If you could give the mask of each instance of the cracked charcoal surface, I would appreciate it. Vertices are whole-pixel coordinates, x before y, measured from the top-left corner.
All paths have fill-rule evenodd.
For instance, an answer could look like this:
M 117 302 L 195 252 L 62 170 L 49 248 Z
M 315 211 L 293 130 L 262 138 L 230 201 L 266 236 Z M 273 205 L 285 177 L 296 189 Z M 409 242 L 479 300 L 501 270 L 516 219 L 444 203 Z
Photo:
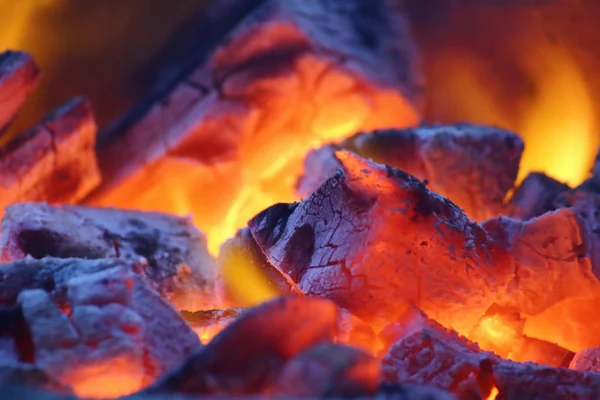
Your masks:
M 41 260 L 26 260 L 0 264 L 0 272 L 4 287 L 0 289 L 5 303 L 16 303 L 22 310 L 25 322 L 30 332 L 33 349 L 33 364 L 64 385 L 79 385 L 100 379 L 114 371 L 126 378 L 134 391 L 181 362 L 189 352 L 200 345 L 198 337 L 184 321 L 181 316 L 138 276 L 133 272 L 131 263 L 118 259 L 93 260 L 45 258 Z M 11 287 L 12 294 L 7 293 L 6 287 Z
M 580 372 L 562 368 L 555 368 L 529 363 L 518 363 L 502 359 L 490 353 L 480 351 L 477 345 L 451 331 L 440 329 L 426 328 L 400 340 L 393 346 L 383 360 L 383 369 L 384 379 L 388 381 L 426 385 L 430 385 L 449 390 L 460 396 L 478 396 L 483 399 L 489 394 L 493 385 L 498 389 L 500 398 L 539 399 L 582 399 L 595 398 L 600 395 L 600 374 Z
M 586 251 L 589 244 L 584 223 L 574 210 L 563 209 L 526 222 L 503 217 L 489 220 L 481 226 L 473 222 L 453 203 L 428 190 L 422 182 L 403 172 L 374 164 L 348 152 L 338 152 L 336 156 L 344 168 L 321 185 L 318 190 L 301 203 L 276 205 L 262 212 L 248 223 L 258 244 L 269 261 L 296 282 L 300 289 L 310 295 L 327 297 L 369 322 L 385 324 L 394 320 L 405 307 L 404 302 L 415 305 L 441 324 L 468 333 L 489 306 L 495 303 L 533 315 L 568 297 L 592 295 L 598 291 L 598 281 Z
M 361 156 L 405 171 L 422 180 L 427 180 L 429 188 L 450 199 L 462 208 L 471 219 L 481 221 L 499 215 L 504 209 L 503 204 L 507 191 L 513 187 L 517 176 L 519 163 L 524 147 L 523 141 L 516 134 L 502 129 L 468 124 L 425 126 L 401 130 L 384 130 L 358 134 L 347 139 L 338 144 L 325 146 L 309 153 L 305 161 L 305 174 L 298 180 L 297 192 L 299 196 L 306 197 L 341 166 L 335 159 L 335 151 L 342 149 L 354 152 Z
M 44 203 L 22 203 L 7 207 L 0 237 L 0 257 L 5 260 L 19 260 L 29 255 L 35 258 L 50 256 L 62 258 L 76 257 L 92 259 L 116 257 L 137 262 L 138 268 L 159 293 L 179 307 L 193 310 L 200 305 L 209 305 L 215 302 L 215 288 L 216 270 L 214 261 L 207 251 L 205 237 L 192 226 L 188 219 L 163 214 L 79 206 L 68 206 L 54 207 Z
M 24 201 L 47 201 L 53 203 L 75 203 L 81 200 L 100 183 L 100 176 L 94 150 L 96 128 L 90 104 L 84 99 L 74 99 L 51 113 L 37 126 L 18 135 L 4 146 L 0 148 L 0 208 L 4 209 L 7 205 Z

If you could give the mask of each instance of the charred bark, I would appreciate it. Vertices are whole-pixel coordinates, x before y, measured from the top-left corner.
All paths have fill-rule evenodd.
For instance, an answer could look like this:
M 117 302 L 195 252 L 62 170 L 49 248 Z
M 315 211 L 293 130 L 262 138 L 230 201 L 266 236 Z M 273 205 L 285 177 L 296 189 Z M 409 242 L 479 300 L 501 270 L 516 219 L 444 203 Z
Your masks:
M 297 192 L 300 197 L 307 197 L 324 181 L 342 166 L 335 158 L 335 151 L 342 149 L 350 151 L 379 163 L 400 169 L 422 180 L 426 180 L 430 189 L 448 198 L 464 209 L 467 215 L 472 219 L 480 221 L 499 215 L 504 209 L 504 199 L 508 190 L 512 188 L 516 179 L 520 160 L 524 145 L 522 140 L 514 133 L 496 128 L 464 124 L 456 125 L 423 127 L 401 130 L 376 131 L 371 133 L 361 133 L 347 139 L 336 145 L 330 145 L 310 152 L 305 161 L 305 172 L 298 182 Z
M 32 57 L 28 53 L 7 51 L 0 54 L 0 137 L 2 133 L 12 121 L 23 104 L 36 85 L 40 71 Z
M 100 180 L 94 149 L 96 134 L 96 127 L 90 105 L 85 99 L 75 99 L 53 112 L 34 128 L 18 135 L 0 149 L 0 209 L 19 201 L 47 201 L 53 203 L 74 203 L 80 201 L 94 188 L 99 184 Z
M 184 309 L 195 310 L 202 306 L 214 307 L 216 303 L 215 294 L 216 271 L 213 258 L 208 254 L 204 236 L 195 229 L 188 219 L 157 213 L 131 211 L 108 208 L 95 208 L 80 206 L 65 206 L 55 207 L 42 203 L 22 203 L 7 207 L 0 237 L 0 258 L 4 260 L 19 260 L 29 256 L 39 259 L 48 256 L 62 258 L 76 257 L 90 259 L 119 258 L 136 262 L 139 271 L 161 295 L 178 307 Z

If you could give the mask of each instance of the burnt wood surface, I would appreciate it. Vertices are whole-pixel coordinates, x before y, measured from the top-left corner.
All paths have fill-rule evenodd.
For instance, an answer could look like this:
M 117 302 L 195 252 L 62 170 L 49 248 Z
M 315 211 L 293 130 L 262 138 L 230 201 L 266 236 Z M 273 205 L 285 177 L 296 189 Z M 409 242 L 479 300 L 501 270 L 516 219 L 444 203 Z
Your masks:
M 47 201 L 53 203 L 76 203 L 82 199 L 101 182 L 94 149 L 96 136 L 96 126 L 90 105 L 85 99 L 79 98 L 71 101 L 49 114 L 38 126 L 19 134 L 0 148 L 0 210 L 10 204 L 23 201 Z
M 185 218 L 157 213 L 79 206 L 51 206 L 45 203 L 21 203 L 7 207 L 2 223 L 2 232 L 0 236 L 0 259 L 13 261 L 27 257 L 40 258 L 47 256 L 63 258 L 77 257 L 90 259 L 107 258 L 119 258 L 135 262 L 140 272 L 160 294 L 181 309 L 195 310 L 201 307 L 215 307 L 215 293 L 216 270 L 214 261 L 207 251 L 205 237 Z
M 448 198 L 461 207 L 472 220 L 481 221 L 501 214 L 504 210 L 504 199 L 508 190 L 514 186 L 524 145 L 522 140 L 515 134 L 503 129 L 467 124 L 424 126 L 402 130 L 387 130 L 356 134 L 338 144 L 333 144 L 310 152 L 305 161 L 304 175 L 298 181 L 297 192 L 300 197 L 307 197 L 325 180 L 342 166 L 335 160 L 335 151 L 342 149 L 350 151 L 379 163 L 403 170 L 419 179 L 427 181 L 430 189 Z
M 28 54 L 23 52 L 10 51 L 6 51 L 0 54 L 0 136 L 14 118 L 18 111 L 35 87 L 37 82 L 40 71 L 32 57 Z
M 393 345 L 383 360 L 383 369 L 384 379 L 391 382 L 396 382 L 431 385 L 454 392 L 460 398 L 487 398 L 495 387 L 498 391 L 498 398 L 539 399 L 582 399 L 597 398 L 600 394 L 600 374 L 575 371 L 563 368 L 554 368 L 531 363 L 518 363 L 499 358 L 491 353 L 481 351 L 477 345 L 449 330 L 425 328 L 402 339 Z
M 429 190 L 423 182 L 399 170 L 374 164 L 351 153 L 342 151 L 335 154 L 343 168 L 327 180 L 309 197 L 300 203 L 275 205 L 258 215 L 248 223 L 255 239 L 270 263 L 287 275 L 308 295 L 326 297 L 371 323 L 390 323 L 405 306 L 401 300 L 417 306 L 443 325 L 467 332 L 476 324 L 480 316 L 494 303 L 532 315 L 538 314 L 560 300 L 570 297 L 595 296 L 599 283 L 588 254 L 589 238 L 583 221 L 574 209 L 562 209 L 526 222 L 504 217 L 488 220 L 481 226 L 467 218 L 463 211 L 450 201 Z
M 270 199 L 293 200 L 292 185 L 300 171 L 304 154 L 314 143 L 331 136 L 341 137 L 361 129 L 411 125 L 418 122 L 418 101 L 421 83 L 415 67 L 416 54 L 406 21 L 402 14 L 390 12 L 384 0 L 365 1 L 353 0 L 266 0 L 231 30 L 216 49 L 189 72 L 178 77 L 177 84 L 159 94 L 125 123 L 113 126 L 118 132 L 106 131 L 107 141 L 98 147 L 98 155 L 103 177 L 102 185 L 87 200 L 96 206 L 128 201 L 133 208 L 165 207 L 164 211 L 173 211 L 171 203 L 158 200 L 169 194 L 167 172 L 187 170 L 186 174 L 178 174 L 179 185 L 194 202 L 194 219 L 202 231 L 220 230 L 227 222 L 232 233 L 260 209 L 259 201 L 267 205 Z M 238 221 L 228 222 L 232 208 L 242 210 Z M 219 192 L 213 191 L 214 181 L 200 183 L 199 176 L 208 180 L 217 179 L 222 188 Z M 155 185 L 147 184 L 154 177 Z
M 163 299 L 134 271 L 135 267 L 130 261 L 115 259 L 93 260 L 45 258 L 38 260 L 30 259 L 0 264 L 0 273 L 3 277 L 0 289 L 3 302 L 6 306 L 16 305 L 21 311 L 20 322 L 25 325 L 25 334 L 15 340 L 29 338 L 25 343 L 15 344 L 20 359 L 29 354 L 31 359 L 26 360 L 61 383 L 75 388 L 113 373 L 122 378 L 126 377 L 133 391 L 180 363 L 190 351 L 200 346 L 198 338 L 173 307 Z
M 276 378 L 283 366 L 296 355 L 318 343 L 332 339 L 335 332 L 337 310 L 334 304 L 324 299 L 313 299 L 297 296 L 288 296 L 269 301 L 245 313 L 211 340 L 206 346 L 191 354 L 180 366 L 166 374 L 143 392 L 148 394 L 167 393 L 194 394 L 222 394 L 239 395 L 259 393 L 267 388 Z

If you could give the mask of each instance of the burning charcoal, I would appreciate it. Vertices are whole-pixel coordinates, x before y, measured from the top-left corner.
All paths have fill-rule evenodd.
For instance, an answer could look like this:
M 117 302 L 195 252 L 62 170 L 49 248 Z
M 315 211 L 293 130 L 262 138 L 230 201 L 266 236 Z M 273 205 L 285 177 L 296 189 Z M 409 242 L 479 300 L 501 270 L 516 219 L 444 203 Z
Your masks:
M 192 312 L 186 311 L 181 311 L 181 315 L 198 335 L 203 343 L 207 343 L 217 334 L 230 324 L 246 310 L 241 308 L 229 308 L 231 309 L 219 310 L 204 310 Z
M 444 325 L 460 329 L 471 329 L 513 277 L 513 267 L 510 259 L 501 246 L 489 241 L 485 230 L 469 220 L 456 205 L 427 189 L 424 183 L 401 171 L 371 163 L 343 150 L 336 154 L 344 169 L 329 179 L 314 193 L 301 203 L 274 206 L 261 213 L 248 223 L 257 242 L 271 263 L 291 278 L 307 295 L 326 296 L 368 323 L 384 325 L 392 321 L 405 310 L 407 303 L 413 304 Z
M 218 259 L 219 269 L 223 276 L 221 289 L 224 293 L 220 297 L 225 298 L 227 303 L 236 306 L 258 303 L 266 297 L 271 298 L 278 295 L 289 294 L 298 292 L 296 285 L 277 269 L 268 262 L 247 227 L 238 231 L 236 236 L 226 241 L 221 247 Z M 248 285 L 248 281 L 252 281 L 253 285 Z
M 502 359 L 490 353 L 480 351 L 477 345 L 451 331 L 439 329 L 426 328 L 407 337 L 394 344 L 382 362 L 384 379 L 391 382 L 432 385 L 436 387 L 452 391 L 461 399 L 471 395 L 475 398 L 487 398 L 493 391 L 497 391 L 497 398 L 540 399 L 586 399 L 600 397 L 600 374 L 578 372 L 562 368 L 547 367 L 531 363 L 522 364 Z
M 55 111 L 34 128 L 18 135 L 0 149 L 0 211 L 10 204 L 22 201 L 47 201 L 53 203 L 73 203 L 81 200 L 100 183 L 100 176 L 97 166 L 94 148 L 95 144 L 96 128 L 90 104 L 82 99 L 75 99 Z
M 276 299 L 263 304 L 245 313 L 211 340 L 205 347 L 195 352 L 179 367 L 171 371 L 146 390 L 145 393 L 220 394 L 238 395 L 247 394 L 257 394 L 271 384 L 286 362 L 310 347 L 333 338 L 337 316 L 337 311 L 334 304 L 324 299 L 297 297 L 290 296 Z
M 456 400 L 456 398 L 448 392 L 430 386 L 408 385 L 392 384 L 385 382 L 380 387 L 374 399 L 381 400 Z
M 327 178 L 341 166 L 335 159 L 335 150 L 344 149 L 373 160 L 405 171 L 419 179 L 427 180 L 430 189 L 448 198 L 463 208 L 469 217 L 478 221 L 497 216 L 503 209 L 503 204 L 507 191 L 513 187 L 524 146 L 522 140 L 514 133 L 497 128 L 463 124 L 456 125 L 423 127 L 401 130 L 389 130 L 358 134 L 345 140 L 338 145 L 330 145 L 310 153 L 305 160 L 305 176 L 300 178 L 297 191 L 300 196 L 308 196 Z
M 75 257 L 94 259 L 115 257 L 135 261 L 143 274 L 160 294 L 173 303 L 176 307 L 195 310 L 201 305 L 215 306 L 215 270 L 214 261 L 207 251 L 204 237 L 192 225 L 188 219 L 156 213 L 74 206 L 53 207 L 43 203 L 22 203 L 7 207 L 0 236 L 1 258 L 5 260 L 16 260 L 31 256 L 38 259 L 47 256 L 64 258 Z
M 207 43 L 210 53 L 195 56 L 203 62 L 190 66 L 179 75 L 180 82 L 171 82 L 169 91 L 157 90 L 108 130 L 98 152 L 104 181 L 92 201 L 98 205 L 120 204 L 128 208 L 169 212 L 193 211 L 196 225 L 209 235 L 209 244 L 212 252 L 256 213 L 277 201 L 290 201 L 295 198 L 293 186 L 302 169 L 302 160 L 308 150 L 316 144 L 340 139 L 360 130 L 410 126 L 419 122 L 419 114 L 416 108 L 421 92 L 421 81 L 416 71 L 416 51 L 404 16 L 388 7 L 387 0 L 266 0 L 217 43 Z
M 29 54 L 20 52 L 7 51 L 0 54 L 0 134 L 12 120 L 36 85 L 38 78 L 40 72 L 35 62 Z
M 371 354 L 376 354 L 379 344 L 377 336 L 374 330 L 371 326 L 349 312 L 343 309 L 339 309 L 338 320 L 336 335 L 336 343 L 345 344 L 358 348 Z
M 287 396 L 323 398 L 339 397 L 344 398 L 367 396 L 371 396 L 375 393 L 380 382 L 380 364 L 378 360 L 370 355 L 352 347 L 333 344 L 321 344 L 307 350 L 293 358 L 284 366 L 271 391 L 276 395 Z
M 567 185 L 557 181 L 550 177 L 542 173 L 530 173 L 523 181 L 514 193 L 508 205 L 512 216 L 518 219 L 527 220 L 541 215 L 557 208 L 556 200 L 559 195 L 564 192 L 568 192 L 572 189 Z
M 482 225 L 488 233 L 490 240 L 502 245 L 510 254 L 514 262 L 515 274 L 505 291 L 498 295 L 497 304 L 507 309 L 513 309 L 528 315 L 536 315 L 562 300 L 573 297 L 584 297 L 593 298 L 599 291 L 598 277 L 594 273 L 592 262 L 588 248 L 590 244 L 584 222 L 574 209 L 560 209 L 525 222 L 503 217 L 487 221 Z
M 600 372 L 600 348 L 591 348 L 582 350 L 576 353 L 571 362 L 569 368 L 574 370 L 581 371 Z
M 9 264 L 0 264 L 0 271 L 13 270 L 18 267 L 38 267 L 38 273 L 19 294 L 17 301 L 20 306 L 31 336 L 34 364 L 61 383 L 70 386 L 80 396 L 115 396 L 134 392 L 183 360 L 189 352 L 200 346 L 197 336 L 181 318 L 177 312 L 133 272 L 131 264 L 118 260 L 43 259 L 22 261 Z M 54 280 L 54 288 L 40 288 L 42 276 Z
M 408 306 L 404 312 L 397 318 L 397 320 L 384 327 L 379 334 L 379 338 L 382 344 L 382 351 L 379 357 L 383 357 L 392 345 L 401 339 L 415 332 L 420 331 L 428 327 L 435 329 L 445 329 L 437 322 L 427 317 L 424 313 L 412 306 Z

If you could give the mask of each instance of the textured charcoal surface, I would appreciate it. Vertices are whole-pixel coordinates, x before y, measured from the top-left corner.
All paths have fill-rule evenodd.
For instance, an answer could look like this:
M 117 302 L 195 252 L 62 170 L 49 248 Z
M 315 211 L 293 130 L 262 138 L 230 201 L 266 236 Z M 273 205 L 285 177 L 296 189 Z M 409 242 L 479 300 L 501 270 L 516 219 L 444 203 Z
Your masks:
M 468 333 L 480 317 L 494 302 L 533 315 L 568 297 L 591 296 L 598 291 L 598 279 L 593 272 L 591 258 L 586 256 L 590 244 L 584 223 L 574 210 L 563 209 L 526 222 L 504 217 L 488 220 L 482 225 L 475 224 L 453 203 L 426 188 L 424 183 L 404 172 L 372 163 L 348 152 L 335 153 L 343 169 L 327 180 L 309 197 L 300 203 L 275 205 L 259 214 L 248 223 L 258 244 L 270 262 L 293 280 L 304 293 L 314 296 L 326 296 L 368 322 L 385 323 L 392 322 L 405 306 L 401 300 L 414 304 L 443 325 Z
M 524 144 L 516 134 L 502 129 L 468 124 L 425 126 L 402 130 L 387 130 L 356 134 L 338 144 L 329 145 L 313 151 L 306 157 L 304 174 L 299 180 L 297 190 L 298 196 L 307 197 L 324 181 L 342 166 L 335 160 L 335 150 L 344 149 L 379 163 L 400 169 L 422 180 L 427 180 L 429 188 L 448 198 L 461 207 L 471 219 L 481 221 L 498 215 L 504 210 L 503 203 L 507 192 L 514 185 Z
M 97 129 L 90 104 L 85 99 L 77 98 L 58 108 L 49 115 L 38 125 L 18 135 L 0 148 L 0 210 L 9 204 L 24 201 L 42 201 L 66 203 L 75 203 L 81 200 L 100 183 L 100 175 L 94 150 Z
M 63 258 L 75 257 L 92 259 L 114 257 L 136 262 L 143 276 L 166 298 L 179 308 L 194 310 L 202 306 L 212 306 L 216 303 L 215 292 L 216 269 L 214 261 L 207 251 L 205 238 L 191 223 L 188 219 L 157 213 L 131 211 L 108 208 L 98 208 L 79 206 L 66 206 L 56 207 L 43 203 L 21 203 L 7 207 L 2 224 L 2 233 L 0 237 L 0 257 L 5 260 L 18 260 L 30 256 L 37 258 L 48 256 Z
M 243 314 L 216 336 L 204 347 L 192 353 L 182 365 L 166 374 L 142 393 L 148 394 L 169 393 L 192 394 L 228 394 L 233 395 L 256 394 L 267 388 L 276 377 L 285 363 L 296 355 L 316 344 L 334 338 L 337 310 L 334 304 L 324 299 L 314 299 L 290 296 L 276 299 L 263 304 Z
M 0 136 L 5 128 L 10 124 L 20 108 L 35 87 L 37 83 L 40 72 L 35 62 L 29 54 L 21 52 L 10 51 L 6 51 L 0 54 Z
M 113 259 L 92 260 L 44 258 L 40 260 L 25 260 L 0 264 L 1 288 L 3 303 L 8 304 L 14 303 L 20 308 L 23 321 L 30 339 L 18 348 L 20 355 L 29 354 L 31 363 L 62 384 L 76 388 L 95 382 L 101 383 L 107 377 L 126 379 L 133 391 L 180 363 L 188 353 L 200 345 L 197 336 L 174 309 L 152 289 L 133 270 L 134 266 L 125 260 Z
M 404 338 L 394 344 L 383 360 L 383 372 L 385 381 L 429 385 L 452 391 L 460 398 L 486 398 L 490 393 L 493 386 L 498 390 L 498 398 L 539 399 L 584 399 L 595 398 L 600 395 L 600 374 L 580 372 L 562 368 L 555 368 L 529 363 L 518 363 L 502 359 L 490 353 L 480 351 L 477 345 L 451 331 L 440 329 L 433 329 L 428 327 Z

